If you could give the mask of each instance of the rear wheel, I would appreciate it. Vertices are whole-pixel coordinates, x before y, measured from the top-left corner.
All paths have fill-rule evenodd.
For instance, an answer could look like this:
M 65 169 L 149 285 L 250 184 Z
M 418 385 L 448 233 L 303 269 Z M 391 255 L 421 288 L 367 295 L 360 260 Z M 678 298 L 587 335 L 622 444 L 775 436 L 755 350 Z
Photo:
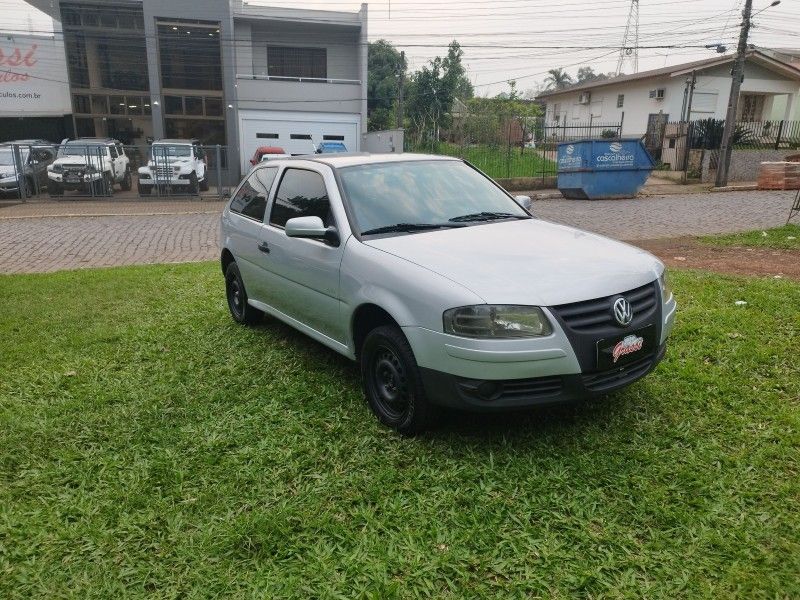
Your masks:
M 361 351 L 361 367 L 363 387 L 368 402 L 372 410 L 382 423 L 405 435 L 412 435 L 422 432 L 435 424 L 440 415 L 440 409 L 428 401 L 423 387 L 419 369 L 411 348 L 401 330 L 395 326 L 381 326 L 368 333 Z
M 124 177 L 121 183 L 121 190 L 126 191 L 130 191 L 132 188 L 132 178 L 130 170 L 126 169 Z
M 247 296 L 238 266 L 234 261 L 226 267 L 225 280 L 227 301 L 231 315 L 237 323 L 249 325 L 253 325 L 259 322 L 263 316 L 263 312 L 249 305 Z
M 198 181 L 196 173 L 192 172 L 189 179 L 189 195 L 197 195 L 198 191 Z

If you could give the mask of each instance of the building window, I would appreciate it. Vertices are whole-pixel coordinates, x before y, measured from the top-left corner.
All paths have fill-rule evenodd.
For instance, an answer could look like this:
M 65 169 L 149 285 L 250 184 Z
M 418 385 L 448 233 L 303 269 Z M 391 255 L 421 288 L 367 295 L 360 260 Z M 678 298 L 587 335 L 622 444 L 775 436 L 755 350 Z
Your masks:
M 222 99 L 217 97 L 206 97 L 205 100 L 205 108 L 207 116 L 222 116 L 223 112 L 222 103 Z
M 257 133 L 256 136 L 259 139 L 278 139 L 279 135 L 275 133 Z
M 183 98 L 179 96 L 165 96 L 164 101 L 164 106 L 165 114 L 170 115 L 183 115 Z
M 617 97 L 617 108 L 622 108 L 624 105 L 624 94 L 619 94 Z
M 343 135 L 323 135 L 323 140 L 326 141 L 342 141 L 342 143 L 345 139 Z
M 219 33 L 219 24 L 207 22 L 197 23 L 180 22 L 173 24 L 159 23 L 158 30 L 159 53 L 163 88 L 186 90 L 222 90 L 222 72 Z
M 295 140 L 312 140 L 312 136 L 309 134 L 290 134 L 290 139 Z
M 268 67 L 268 75 L 272 77 L 310 78 L 327 79 L 327 50 L 323 48 L 303 48 L 276 46 L 269 46 L 267 51 Z
M 90 97 L 86 95 L 73 95 L 73 109 L 75 113 L 84 114 L 90 114 L 91 110 Z
M 202 97 L 185 97 L 185 114 L 194 116 L 203 115 L 203 101 Z

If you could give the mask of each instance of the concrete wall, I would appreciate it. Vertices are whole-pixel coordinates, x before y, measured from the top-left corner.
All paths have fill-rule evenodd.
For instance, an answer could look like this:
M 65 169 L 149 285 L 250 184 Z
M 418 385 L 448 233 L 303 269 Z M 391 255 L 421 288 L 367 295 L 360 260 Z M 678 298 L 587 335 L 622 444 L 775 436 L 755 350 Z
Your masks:
M 757 180 L 761 162 L 770 162 L 783 161 L 792 151 L 788 149 L 772 150 L 752 150 L 736 149 L 732 150 L 728 181 L 745 182 L 752 182 Z M 701 181 L 706 182 L 715 182 L 716 168 L 712 169 L 712 162 L 716 163 L 718 152 L 706 150 L 702 162 L 702 172 Z

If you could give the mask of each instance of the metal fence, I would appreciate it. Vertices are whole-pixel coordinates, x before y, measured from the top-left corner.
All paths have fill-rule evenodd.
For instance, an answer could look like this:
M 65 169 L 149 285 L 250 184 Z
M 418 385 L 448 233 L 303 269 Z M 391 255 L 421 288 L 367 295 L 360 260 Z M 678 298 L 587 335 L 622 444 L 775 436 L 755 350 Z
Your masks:
M 465 119 L 455 123 L 451 129 L 438 133 L 430 132 L 405 135 L 404 151 L 454 156 L 468 161 L 493 178 L 543 178 L 556 176 L 557 143 L 589 138 L 601 138 L 614 139 L 620 137 L 622 124 L 594 122 L 548 123 L 542 118 L 525 120 L 509 118 L 499 121 L 494 119 L 488 123 Z
M 725 119 L 706 119 L 687 122 L 671 122 L 663 124 L 656 130 L 647 133 L 648 140 L 655 140 L 648 149 L 657 161 L 677 171 L 686 170 L 690 150 L 705 150 L 715 152 L 721 148 Z M 787 154 L 800 148 L 800 121 L 781 120 L 779 121 L 742 121 L 736 122 L 733 133 L 732 146 L 734 150 L 743 151 L 785 150 Z
M 99 199 L 140 200 L 171 198 L 221 200 L 228 196 L 231 190 L 230 179 L 238 165 L 229 165 L 227 146 L 200 146 L 190 152 L 182 150 L 174 151 L 164 146 L 85 144 L 55 145 L 45 141 L 34 140 L 24 144 L 0 144 L 0 199 L 28 200 L 38 198 L 49 198 L 58 200 L 81 199 Z

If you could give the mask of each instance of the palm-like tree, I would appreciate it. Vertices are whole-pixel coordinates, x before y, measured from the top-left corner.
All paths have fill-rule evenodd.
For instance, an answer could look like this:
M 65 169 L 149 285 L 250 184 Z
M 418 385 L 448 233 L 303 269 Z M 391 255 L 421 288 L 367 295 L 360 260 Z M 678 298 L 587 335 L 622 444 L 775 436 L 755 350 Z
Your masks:
M 548 69 L 548 76 L 544 79 L 548 90 L 557 90 L 565 88 L 573 83 L 573 79 L 563 68 Z

